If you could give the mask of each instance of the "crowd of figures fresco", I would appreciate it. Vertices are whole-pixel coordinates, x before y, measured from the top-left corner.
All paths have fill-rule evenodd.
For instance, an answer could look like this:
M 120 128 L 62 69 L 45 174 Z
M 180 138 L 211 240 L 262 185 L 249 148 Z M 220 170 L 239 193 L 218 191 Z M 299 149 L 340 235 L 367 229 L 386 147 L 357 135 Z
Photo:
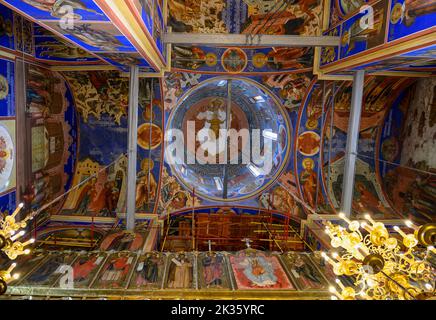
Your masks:
M 303 291 L 326 292 L 330 283 L 335 279 L 330 265 L 322 261 L 319 252 L 312 253 L 288 252 L 283 254 L 269 253 L 252 249 L 247 249 L 237 252 L 199 252 L 195 253 L 187 252 L 172 253 L 154 252 L 111 251 L 69 252 L 53 252 L 49 254 L 36 251 L 30 255 L 20 259 L 17 269 L 22 275 L 21 279 L 11 284 L 11 290 L 23 292 L 28 288 L 49 288 L 55 291 L 62 288 L 62 270 L 58 270 L 60 266 L 73 268 L 73 285 L 75 289 L 110 289 L 115 291 L 119 290 L 133 293 L 137 291 L 167 289 L 184 290 L 188 289 L 205 290 L 263 290 L 268 289 L 292 291 Z

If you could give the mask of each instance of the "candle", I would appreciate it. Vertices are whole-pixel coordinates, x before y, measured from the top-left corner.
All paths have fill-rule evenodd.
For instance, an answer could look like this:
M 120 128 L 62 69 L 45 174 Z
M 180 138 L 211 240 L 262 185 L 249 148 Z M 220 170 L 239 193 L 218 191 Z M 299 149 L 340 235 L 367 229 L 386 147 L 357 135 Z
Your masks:
M 11 216 L 14 218 L 20 211 L 22 209 L 24 205 L 23 203 L 20 203 Z

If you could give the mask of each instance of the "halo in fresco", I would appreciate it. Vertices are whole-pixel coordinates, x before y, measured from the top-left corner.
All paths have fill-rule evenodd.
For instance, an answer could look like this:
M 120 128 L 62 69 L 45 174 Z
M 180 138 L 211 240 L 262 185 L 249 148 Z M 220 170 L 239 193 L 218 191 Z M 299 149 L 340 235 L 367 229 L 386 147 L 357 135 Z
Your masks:
M 339 0 L 339 7 L 340 11 L 343 15 L 347 15 L 353 12 L 359 8 L 367 2 L 366 0 Z
M 0 125 L 0 190 L 7 188 L 12 172 L 14 165 L 14 144 L 12 138 L 9 133 L 7 129 L 2 125 Z
M 6 78 L 4 76 L 0 75 L 0 100 L 4 99 L 8 96 L 9 92 L 9 85 Z

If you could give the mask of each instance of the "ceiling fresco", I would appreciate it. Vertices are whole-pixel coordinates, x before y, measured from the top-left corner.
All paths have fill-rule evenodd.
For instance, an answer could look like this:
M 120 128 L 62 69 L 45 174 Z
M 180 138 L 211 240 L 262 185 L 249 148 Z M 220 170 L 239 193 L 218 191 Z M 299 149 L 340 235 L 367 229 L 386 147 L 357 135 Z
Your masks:
M 111 65 L 123 71 L 128 71 L 130 65 L 138 65 L 142 72 L 153 71 L 147 56 L 139 53 L 143 51 L 134 46 L 128 39 L 111 21 L 105 13 L 95 2 L 90 0 L 72 1 L 57 0 L 53 1 L 27 0 L 13 1 L 6 0 L 1 1 L 17 12 L 22 13 L 30 20 L 50 30 L 53 35 L 35 25 L 35 34 L 36 58 L 52 64 L 66 64 L 70 63 L 77 64 L 84 62 L 92 64 L 97 63 Z M 132 1 L 133 5 L 129 8 L 140 14 L 141 23 L 147 23 L 146 31 L 150 40 L 164 58 L 164 46 L 162 42 L 162 33 L 164 29 L 162 9 L 157 1 Z M 32 37 L 32 30 L 22 30 L 17 22 L 18 31 L 28 37 Z M 43 39 L 43 35 L 49 37 Z
M 273 156 L 271 160 L 273 164 L 271 172 L 264 176 L 253 175 L 245 164 L 239 164 L 229 165 L 228 190 L 228 201 L 233 201 L 242 198 L 250 197 L 264 189 L 274 180 L 281 171 L 288 158 L 288 151 L 289 128 L 287 116 L 282 110 L 275 99 L 264 89 L 254 82 L 243 79 L 231 79 L 232 104 L 230 129 L 238 131 L 245 129 L 251 133 L 253 129 L 265 130 L 270 129 L 278 136 L 272 145 Z M 176 108 L 170 115 L 167 125 L 168 129 L 179 129 L 185 132 L 185 139 L 193 139 L 186 134 L 188 120 L 196 123 L 195 135 L 203 128 L 211 128 L 217 131 L 224 126 L 226 112 L 227 80 L 219 78 L 215 80 L 202 83 L 183 97 Z M 223 197 L 223 190 L 216 187 L 216 179 L 224 179 L 223 175 L 224 165 L 191 165 L 173 164 L 172 171 L 186 187 L 195 186 L 195 192 L 201 196 L 216 200 L 226 201 Z M 198 159 L 201 145 L 198 141 L 191 151 L 188 147 L 187 153 L 196 154 Z M 184 159 L 174 159 L 176 163 L 183 163 Z M 245 149 L 243 145 L 239 157 L 246 157 L 242 154 Z M 222 149 L 214 156 L 221 157 Z M 206 157 L 201 162 L 208 161 Z M 216 119 L 219 124 L 215 125 Z M 255 96 L 258 102 L 254 101 Z M 173 159 L 166 159 L 167 162 Z
M 172 45 L 172 70 L 177 71 L 190 71 L 200 73 L 221 73 L 244 74 L 273 73 L 302 72 L 310 70 L 313 64 L 313 48 L 249 48 L 227 47 L 214 47 L 184 46 Z

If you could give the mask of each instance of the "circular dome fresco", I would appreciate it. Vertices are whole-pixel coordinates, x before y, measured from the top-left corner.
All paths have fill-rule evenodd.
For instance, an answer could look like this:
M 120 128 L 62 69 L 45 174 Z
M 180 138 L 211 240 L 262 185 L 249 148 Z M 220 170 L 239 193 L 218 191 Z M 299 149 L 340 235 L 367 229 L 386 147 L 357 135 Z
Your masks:
M 289 157 L 290 126 L 287 114 L 270 91 L 256 82 L 245 78 L 224 78 L 220 77 L 207 80 L 185 93 L 168 119 L 167 132 L 182 132 L 184 144 L 183 155 L 173 150 L 165 155 L 165 161 L 170 165 L 172 172 L 184 187 L 191 190 L 195 189 L 196 195 L 213 201 L 231 201 L 240 200 L 254 196 L 272 184 L 282 171 Z M 225 137 L 226 129 L 231 129 L 227 143 Z M 208 148 L 205 142 L 214 144 L 213 148 Z M 175 141 L 174 134 L 167 146 Z M 228 162 L 224 161 L 227 152 Z

